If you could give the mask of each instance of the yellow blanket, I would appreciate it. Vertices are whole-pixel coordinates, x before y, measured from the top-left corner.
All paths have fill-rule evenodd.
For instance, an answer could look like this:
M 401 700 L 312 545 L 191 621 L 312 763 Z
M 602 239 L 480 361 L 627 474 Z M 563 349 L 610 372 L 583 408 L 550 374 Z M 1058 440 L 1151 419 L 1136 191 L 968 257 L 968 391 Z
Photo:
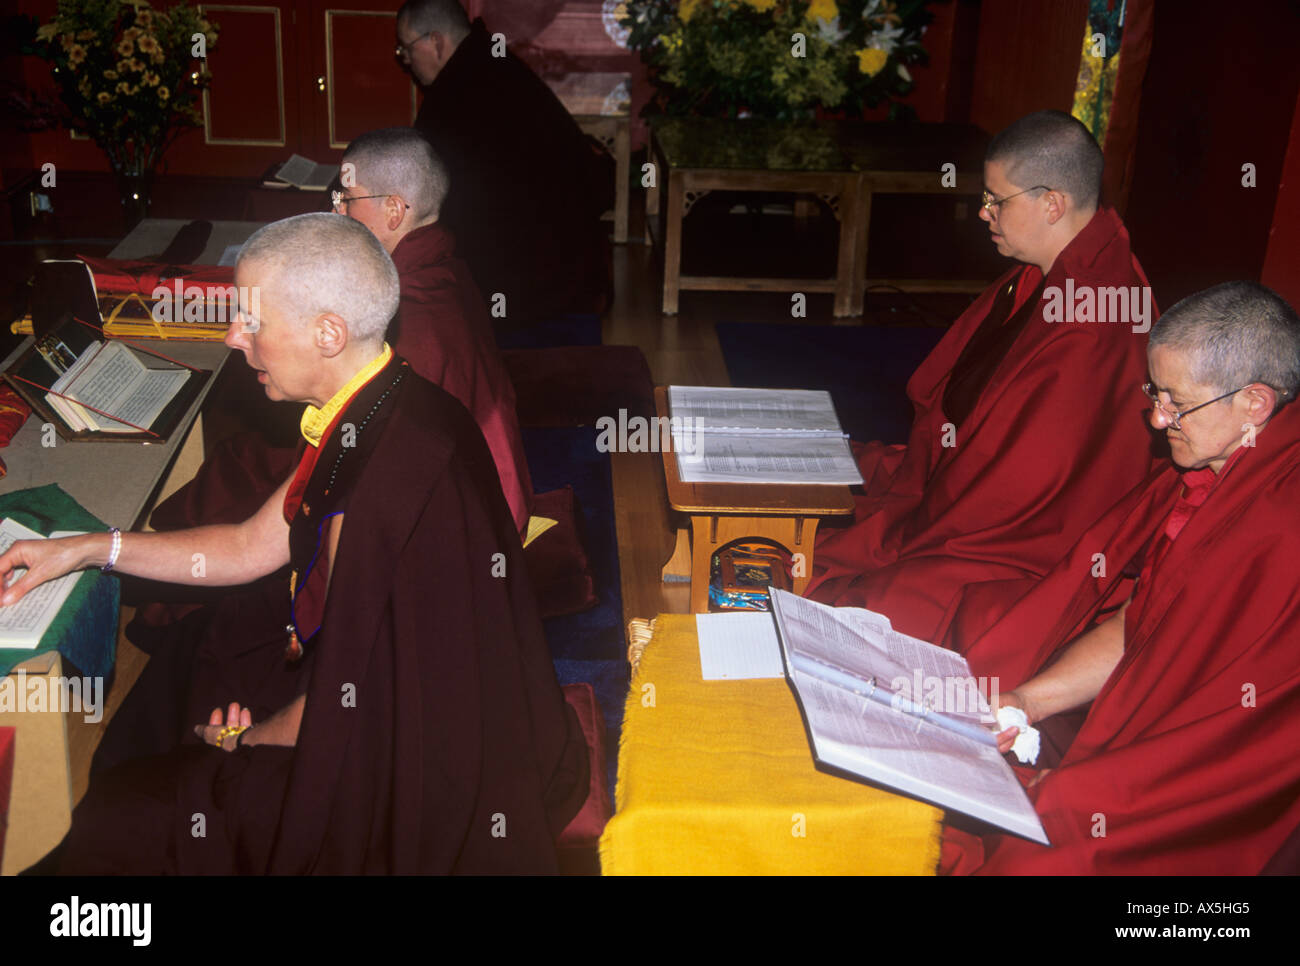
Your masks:
M 938 863 L 942 809 L 817 771 L 795 699 L 785 680 L 702 681 L 694 615 L 662 615 L 633 675 L 622 730 L 615 813 L 599 843 L 604 874 L 933 874 Z

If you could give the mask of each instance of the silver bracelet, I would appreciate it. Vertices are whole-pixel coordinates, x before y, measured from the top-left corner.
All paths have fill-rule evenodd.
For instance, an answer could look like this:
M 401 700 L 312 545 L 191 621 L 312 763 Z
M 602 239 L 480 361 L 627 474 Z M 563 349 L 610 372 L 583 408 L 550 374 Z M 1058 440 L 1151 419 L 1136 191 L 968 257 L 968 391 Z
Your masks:
M 108 532 L 112 535 L 112 542 L 110 554 L 107 563 L 101 569 L 101 573 L 106 573 L 111 572 L 116 564 L 120 554 L 122 542 L 122 537 L 120 529 L 115 527 L 110 527 Z

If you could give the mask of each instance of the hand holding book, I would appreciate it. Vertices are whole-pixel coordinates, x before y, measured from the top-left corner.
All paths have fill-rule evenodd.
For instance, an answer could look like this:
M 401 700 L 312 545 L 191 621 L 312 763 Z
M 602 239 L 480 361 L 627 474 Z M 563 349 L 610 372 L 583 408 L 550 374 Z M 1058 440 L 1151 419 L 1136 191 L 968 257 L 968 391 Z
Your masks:
M 17 540 L 0 557 L 0 584 L 5 588 L 0 595 L 0 606 L 8 607 L 15 604 L 36 587 L 74 572 L 101 565 L 108 559 L 110 540 L 108 532 L 61 538 Z M 22 575 L 14 579 L 16 570 L 26 570 Z

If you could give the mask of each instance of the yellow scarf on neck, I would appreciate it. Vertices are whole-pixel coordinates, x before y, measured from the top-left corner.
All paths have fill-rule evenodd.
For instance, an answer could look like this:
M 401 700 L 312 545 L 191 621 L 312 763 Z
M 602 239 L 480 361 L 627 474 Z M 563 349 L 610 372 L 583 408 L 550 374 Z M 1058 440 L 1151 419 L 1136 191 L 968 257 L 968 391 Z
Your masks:
M 322 409 L 308 404 L 303 414 L 300 425 L 302 435 L 311 446 L 318 447 L 323 434 L 350 398 L 386 365 L 393 355 L 391 347 L 385 342 L 381 353 L 354 375 L 326 404 Z

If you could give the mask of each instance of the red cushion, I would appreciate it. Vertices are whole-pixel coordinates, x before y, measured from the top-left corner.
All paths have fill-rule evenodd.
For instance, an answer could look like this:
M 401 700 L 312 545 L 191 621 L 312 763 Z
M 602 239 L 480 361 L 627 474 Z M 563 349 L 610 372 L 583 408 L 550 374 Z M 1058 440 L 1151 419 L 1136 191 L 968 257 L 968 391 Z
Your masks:
M 544 618 L 580 612 L 595 606 L 594 578 L 579 534 L 573 488 L 567 485 L 562 488 L 534 495 L 533 515 L 558 520 L 557 525 L 546 531 L 525 549 L 525 557 L 537 600 L 540 614 Z
M 595 846 L 611 814 L 611 803 L 606 782 L 605 723 L 591 685 L 585 681 L 562 687 L 566 700 L 576 713 L 589 749 L 590 773 L 590 790 L 583 807 L 560 835 L 558 845 L 563 848 Z

